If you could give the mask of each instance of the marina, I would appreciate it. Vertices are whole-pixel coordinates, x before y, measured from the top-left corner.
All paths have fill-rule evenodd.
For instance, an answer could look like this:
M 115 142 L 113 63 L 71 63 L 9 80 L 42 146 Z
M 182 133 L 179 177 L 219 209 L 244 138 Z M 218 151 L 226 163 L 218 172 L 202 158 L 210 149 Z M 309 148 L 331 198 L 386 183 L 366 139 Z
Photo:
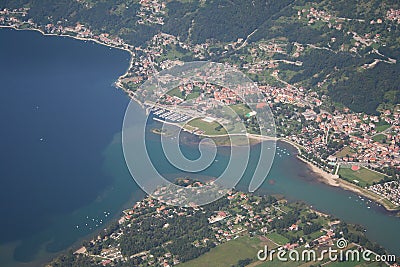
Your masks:
M 149 114 L 155 118 L 162 121 L 173 123 L 178 123 L 187 122 L 193 119 L 194 118 L 188 115 L 184 114 L 183 114 L 176 112 L 176 111 L 161 107 L 154 107 L 149 110 Z

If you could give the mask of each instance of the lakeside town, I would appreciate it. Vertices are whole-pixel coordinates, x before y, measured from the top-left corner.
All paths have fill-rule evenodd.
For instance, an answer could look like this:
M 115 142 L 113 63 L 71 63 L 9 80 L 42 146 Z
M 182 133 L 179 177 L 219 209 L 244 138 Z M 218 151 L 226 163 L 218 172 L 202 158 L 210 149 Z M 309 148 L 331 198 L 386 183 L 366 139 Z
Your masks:
M 238 257 L 231 254 L 233 266 L 242 266 L 246 265 L 257 266 L 264 263 L 256 258 L 257 251 L 266 245 L 271 249 L 300 252 L 306 248 L 317 253 L 329 247 L 337 247 L 336 243 L 340 238 L 345 238 L 349 241 L 344 251 L 353 248 L 361 252 L 367 249 L 372 251 L 372 255 L 385 254 L 384 250 L 375 244 L 371 243 L 363 237 L 363 231 L 360 226 L 348 225 L 332 217 L 316 211 L 301 203 L 288 203 L 285 199 L 268 196 L 262 197 L 231 190 L 224 197 L 211 204 L 200 207 L 181 207 L 169 206 L 152 197 L 148 197 L 138 202 L 130 208 L 123 211 L 123 215 L 116 224 L 100 232 L 98 236 L 90 241 L 85 241 L 82 247 L 74 252 L 75 257 L 84 257 L 94 264 L 102 266 L 169 266 L 191 264 L 201 264 L 201 255 L 211 250 L 209 253 L 219 253 L 211 249 L 215 247 L 236 246 L 245 252 Z M 187 179 L 178 179 L 177 183 L 186 187 L 202 187 L 204 183 Z M 326 257 L 305 261 L 309 264 L 321 264 L 329 266 L 332 262 Z M 393 256 L 387 255 L 387 261 L 382 261 L 383 267 L 393 260 Z M 168 188 L 164 187 L 156 191 L 159 195 Z M 182 233 L 177 240 L 172 240 L 176 233 Z M 180 219 L 185 217 L 189 222 Z
M 154 35 L 147 47 L 128 44 L 121 38 L 105 32 L 100 33 L 81 23 L 65 26 L 66 22 L 60 22 L 38 25 L 32 19 L 24 20 L 30 8 L 0 10 L 0 26 L 22 29 L 36 29 L 45 34 L 68 36 L 82 40 L 93 41 L 112 47 L 128 51 L 131 56 L 130 68 L 115 83 L 132 98 L 151 110 L 160 121 L 188 124 L 188 130 L 200 136 L 225 134 L 221 126 L 227 119 L 210 112 L 216 105 L 232 106 L 251 134 L 258 134 L 254 119 L 268 106 L 276 117 L 276 134 L 278 139 L 295 145 L 298 149 L 300 158 L 318 168 L 336 184 L 380 203 L 388 210 L 398 211 L 400 207 L 400 191 L 399 174 L 400 166 L 399 125 L 400 106 L 382 106 L 379 115 L 353 112 L 347 107 L 330 108 L 331 100 L 323 90 L 330 81 L 328 75 L 324 81 L 317 84 L 321 91 L 315 91 L 307 86 L 286 81 L 293 74 L 279 67 L 287 65 L 299 67 L 304 65 L 301 56 L 308 51 L 319 49 L 334 51 L 337 40 L 333 37 L 327 47 L 295 42 L 291 50 L 285 41 L 277 39 L 249 44 L 245 37 L 228 44 L 205 43 L 192 45 L 184 42 L 178 37 L 160 32 Z M 222 200 L 211 207 L 179 208 L 165 205 L 149 196 L 125 211 L 117 223 L 100 232 L 96 238 L 85 242 L 72 256 L 79 259 L 83 258 L 92 264 L 102 266 L 164 266 L 183 265 L 197 259 L 200 266 L 204 266 L 201 255 L 207 252 L 217 253 L 212 248 L 239 248 L 244 254 L 230 256 L 233 266 L 265 266 L 254 258 L 257 251 L 265 246 L 284 251 L 311 249 L 317 252 L 329 247 L 335 247 L 336 242 L 343 237 L 350 242 L 347 248 L 356 248 L 361 252 L 368 248 L 376 255 L 385 253 L 382 248 L 367 241 L 360 226 L 348 225 L 299 203 L 289 203 L 280 197 L 265 198 L 231 190 Z M 234 61 L 228 58 L 225 62 L 244 72 L 256 81 L 253 87 L 244 90 L 243 94 L 254 94 L 254 87 L 261 95 L 254 111 L 248 108 L 230 88 L 216 86 L 209 83 L 186 83 L 166 94 L 157 104 L 141 102 L 141 85 L 158 72 L 184 63 L 183 58 L 193 60 L 209 60 L 210 56 L 225 55 L 247 49 L 248 54 Z M 385 43 L 379 33 L 358 33 L 354 31 L 345 31 L 352 40 L 351 44 L 340 45 L 339 51 L 349 51 L 355 55 L 366 48 L 373 47 L 370 53 L 380 57 L 359 67 L 363 69 L 372 69 L 378 64 L 397 64 L 396 59 L 385 55 L 375 48 L 377 44 Z M 317 28 L 322 23 L 329 24 L 329 28 L 344 31 L 347 21 L 356 19 L 335 17 L 327 12 L 314 7 L 298 10 L 298 20 Z M 138 24 L 164 24 L 165 1 L 140 1 Z M 400 10 L 388 9 L 387 14 L 370 21 L 358 21 L 374 25 L 382 25 L 387 21 L 400 24 Z M 171 241 L 177 234 L 183 237 L 175 242 L 185 249 L 184 253 Z M 305 264 L 335 265 L 326 258 L 318 262 Z M 182 181 L 185 186 L 203 186 L 201 182 Z M 191 109 L 175 109 L 188 101 L 192 102 Z M 274 55 L 288 55 L 292 60 L 274 58 Z M 389 255 L 387 262 L 382 262 L 382 266 L 391 264 L 394 255 Z M 188 219 L 187 224 L 178 218 Z
M 255 86 L 244 90 L 243 94 L 253 94 L 255 88 L 263 94 L 256 107 L 261 111 L 267 104 L 275 116 L 276 132 L 278 138 L 296 145 L 299 149 L 301 156 L 336 179 L 343 179 L 353 186 L 345 186 L 359 193 L 368 190 L 368 196 L 381 203 L 389 210 L 399 210 L 399 185 L 398 181 L 400 170 L 400 123 L 400 106 L 395 106 L 381 111 L 380 115 L 370 115 L 363 113 L 355 113 L 346 107 L 331 109 L 325 104 L 331 102 L 327 95 L 285 81 L 279 66 L 283 64 L 301 66 L 302 62 L 296 59 L 308 49 L 333 49 L 329 47 L 316 47 L 311 44 L 296 43 L 291 55 L 294 61 L 270 59 L 262 59 L 259 55 L 287 54 L 287 45 L 277 40 L 267 43 L 263 42 L 248 45 L 246 40 L 240 38 L 235 42 L 223 45 L 217 52 L 211 52 L 209 43 L 193 45 L 182 42 L 175 36 L 163 33 L 157 33 L 146 47 L 128 45 L 122 38 L 105 33 L 95 33 L 88 27 L 79 23 L 66 27 L 61 21 L 54 24 L 38 25 L 31 19 L 25 20 L 29 7 L 11 10 L 5 9 L 0 11 L 0 25 L 20 29 L 38 29 L 45 34 L 65 35 L 85 40 L 91 40 L 113 47 L 129 51 L 131 55 L 130 67 L 125 74 L 120 77 L 116 84 L 125 91 L 134 99 L 144 104 L 141 94 L 146 94 L 139 86 L 158 70 L 168 69 L 174 66 L 184 64 L 177 55 L 183 56 L 188 52 L 193 59 L 203 60 L 214 53 L 225 54 L 247 46 L 250 54 L 250 60 L 241 57 L 242 64 L 231 62 L 233 66 L 238 68 L 250 75 L 259 75 L 265 68 L 274 82 L 270 83 L 254 82 Z M 212 117 L 207 113 L 218 104 L 233 106 L 243 104 L 231 89 L 204 84 L 207 88 L 201 88 L 194 86 L 181 87 L 177 94 L 167 94 L 160 107 L 177 106 L 190 99 L 192 104 L 192 112 L 179 114 L 187 121 L 196 117 L 204 117 L 206 123 L 220 123 L 224 120 Z M 309 7 L 297 11 L 297 19 L 311 25 L 317 23 L 329 23 L 328 27 L 341 31 L 352 18 L 339 18 L 317 8 Z M 165 11 L 165 2 L 155 0 L 150 2 L 140 1 L 139 23 L 162 24 Z M 339 47 L 356 54 L 361 49 L 382 42 L 380 34 L 370 35 L 347 31 L 346 33 L 354 40 L 352 47 Z M 370 25 L 381 24 L 387 21 L 399 24 L 399 10 L 389 9 L 386 16 L 369 21 Z M 257 112 L 243 108 L 245 114 L 239 114 L 248 126 Z M 386 64 L 396 64 L 396 60 L 381 54 L 376 48 L 370 52 L 381 56 Z M 361 66 L 365 68 L 373 68 L 380 59 L 372 64 Z M 206 131 L 197 127 L 195 132 L 200 135 Z M 318 87 L 324 88 L 327 78 L 323 83 L 319 83 Z

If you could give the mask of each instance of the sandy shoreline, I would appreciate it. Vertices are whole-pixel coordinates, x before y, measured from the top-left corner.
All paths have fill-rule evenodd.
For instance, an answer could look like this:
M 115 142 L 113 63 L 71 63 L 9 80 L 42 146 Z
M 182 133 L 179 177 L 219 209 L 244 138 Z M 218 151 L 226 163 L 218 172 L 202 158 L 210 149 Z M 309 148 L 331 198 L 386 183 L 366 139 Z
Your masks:
M 326 172 L 320 168 L 311 163 L 303 158 L 299 156 L 297 156 L 298 159 L 307 164 L 307 165 L 312 171 L 313 172 L 317 174 L 320 178 L 319 180 L 331 186 L 339 187 L 341 182 L 337 181 L 341 178 L 335 178 L 334 175 L 331 174 Z
M 311 171 L 319 176 L 318 181 L 326 184 L 330 186 L 339 187 L 345 190 L 353 192 L 371 200 L 383 206 L 386 210 L 386 211 L 398 214 L 400 213 L 398 208 L 393 208 L 388 205 L 382 197 L 371 192 L 366 189 L 360 187 L 333 175 L 333 174 L 328 173 L 310 162 L 298 156 L 296 157 L 304 163 L 309 167 Z

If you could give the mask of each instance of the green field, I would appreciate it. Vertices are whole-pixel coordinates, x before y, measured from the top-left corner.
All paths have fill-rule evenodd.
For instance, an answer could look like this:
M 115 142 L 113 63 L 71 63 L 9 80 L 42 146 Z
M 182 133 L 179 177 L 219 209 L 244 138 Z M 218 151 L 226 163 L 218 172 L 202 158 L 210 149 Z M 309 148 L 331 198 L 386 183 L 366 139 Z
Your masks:
M 363 167 L 361 167 L 359 171 L 354 171 L 350 168 L 341 168 L 339 169 L 339 173 L 340 177 L 351 182 L 353 182 L 353 180 L 357 180 L 359 181 L 358 185 L 362 187 L 372 185 L 373 182 L 378 182 L 384 178 L 384 175 L 367 169 Z
M 385 123 L 387 122 L 380 122 L 376 124 L 376 131 L 379 132 L 385 131 L 387 129 L 392 125 Z
M 205 135 L 220 135 L 227 134 L 226 130 L 222 127 L 218 127 L 221 125 L 219 123 L 215 121 L 211 122 L 207 122 L 200 118 L 197 118 L 190 121 L 189 121 L 187 125 L 197 128 L 203 131 Z
M 345 155 L 350 155 L 356 152 L 351 148 L 352 147 L 347 146 L 345 147 L 340 151 L 335 154 L 336 157 L 341 158 L 347 156 Z
M 310 236 L 310 240 L 314 240 L 320 237 L 325 234 L 325 233 L 321 231 L 316 231 L 318 232 L 314 232 L 309 235 Z
M 171 96 L 175 96 L 180 98 L 184 100 L 188 100 L 195 99 L 200 96 L 200 91 L 198 87 L 194 87 L 190 94 L 186 95 L 183 95 L 179 88 L 180 87 L 175 87 L 175 88 L 169 91 L 168 92 L 167 94 Z
M 182 93 L 178 87 L 175 87 L 175 88 L 169 91 L 168 92 L 167 94 L 171 96 L 175 96 L 181 98 L 181 99 L 185 99 L 185 98 L 182 94 Z
M 238 104 L 234 105 L 230 105 L 229 107 L 233 109 L 234 110 L 236 114 L 244 116 L 250 112 L 251 112 L 251 110 L 247 105 L 243 104 Z
M 200 96 L 200 92 L 198 91 L 193 91 L 188 95 L 186 96 L 186 100 L 189 100 L 198 98 Z
M 372 138 L 374 141 L 382 143 L 384 139 L 385 141 L 387 138 L 385 134 L 379 134 L 377 135 L 376 135 Z
M 273 233 L 268 233 L 266 236 L 274 242 L 280 245 L 284 245 L 288 243 L 290 241 L 287 238 L 275 232 L 271 232 Z
M 232 240 L 217 246 L 210 251 L 193 260 L 180 264 L 178 265 L 181 267 L 193 267 L 214 266 L 229 267 L 238 263 L 238 261 L 248 258 L 255 259 L 259 250 L 264 248 L 264 244 L 270 246 L 272 245 L 262 241 L 256 237 L 251 238 L 247 236 L 246 236 L 233 240 Z

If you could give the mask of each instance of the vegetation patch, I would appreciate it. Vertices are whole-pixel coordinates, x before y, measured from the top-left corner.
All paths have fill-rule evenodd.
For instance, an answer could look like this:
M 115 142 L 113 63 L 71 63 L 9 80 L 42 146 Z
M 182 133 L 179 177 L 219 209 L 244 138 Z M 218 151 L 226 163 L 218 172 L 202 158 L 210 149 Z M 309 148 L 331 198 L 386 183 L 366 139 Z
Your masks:
M 264 247 L 264 243 L 257 238 L 252 238 L 245 236 L 247 237 L 241 237 L 234 240 L 229 241 L 214 248 L 212 250 L 197 258 L 179 265 L 183 267 L 222 266 L 231 266 L 237 264 L 240 260 L 249 259 L 254 259 L 256 256 L 258 251 Z
M 386 135 L 382 134 L 377 134 L 379 135 L 375 135 L 372 139 L 377 142 L 384 143 L 386 140 L 387 139 Z
M 287 238 L 275 232 L 273 232 L 268 234 L 267 233 L 267 238 L 271 239 L 274 242 L 280 245 L 283 245 L 288 243 L 290 241 Z
M 352 154 L 356 152 L 355 150 L 350 147 L 347 146 L 345 147 L 340 151 L 335 154 L 336 157 L 340 158 L 345 157 Z
M 356 171 L 354 171 L 350 168 L 343 168 L 343 167 L 339 169 L 339 174 L 341 178 L 357 184 L 358 185 L 362 187 L 365 187 L 371 185 L 375 182 L 379 182 L 386 177 L 384 175 L 370 170 L 363 167 Z M 356 182 L 354 181 L 358 181 L 358 183 Z
M 187 123 L 189 124 L 188 125 L 197 129 L 203 133 L 201 134 L 208 135 L 222 135 L 227 134 L 226 130 L 222 127 L 222 125 L 215 121 L 209 122 L 201 118 L 196 118 Z

